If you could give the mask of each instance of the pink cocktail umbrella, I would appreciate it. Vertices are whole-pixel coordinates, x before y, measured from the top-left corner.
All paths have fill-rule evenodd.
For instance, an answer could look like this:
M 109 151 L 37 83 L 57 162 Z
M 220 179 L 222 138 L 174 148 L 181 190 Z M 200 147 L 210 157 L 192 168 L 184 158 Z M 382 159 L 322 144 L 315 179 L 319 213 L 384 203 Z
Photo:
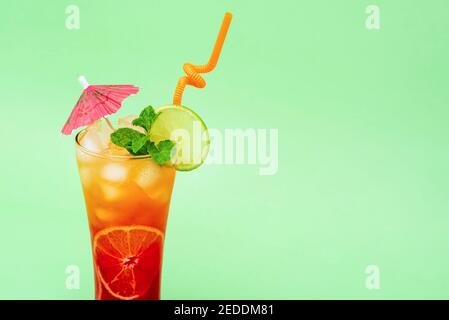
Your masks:
M 85 77 L 81 76 L 79 80 L 84 89 L 84 90 L 73 110 L 61 131 L 64 135 L 70 135 L 72 131 L 82 126 L 89 125 L 101 118 L 104 118 L 112 129 L 111 123 L 105 117 L 116 112 L 120 109 L 122 101 L 129 96 L 138 92 L 139 88 L 133 85 L 89 85 Z

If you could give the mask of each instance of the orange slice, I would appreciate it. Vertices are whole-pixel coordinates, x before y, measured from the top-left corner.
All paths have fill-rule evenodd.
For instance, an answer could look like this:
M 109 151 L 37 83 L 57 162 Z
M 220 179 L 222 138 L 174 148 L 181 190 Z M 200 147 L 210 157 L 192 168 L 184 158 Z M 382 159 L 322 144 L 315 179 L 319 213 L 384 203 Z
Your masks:
M 162 256 L 163 234 L 160 230 L 145 226 L 120 226 L 103 229 L 96 234 L 93 242 L 94 256 L 97 272 L 100 279 L 106 290 L 115 298 L 128 300 L 140 298 L 154 286 L 159 286 L 158 282 L 160 278 Z

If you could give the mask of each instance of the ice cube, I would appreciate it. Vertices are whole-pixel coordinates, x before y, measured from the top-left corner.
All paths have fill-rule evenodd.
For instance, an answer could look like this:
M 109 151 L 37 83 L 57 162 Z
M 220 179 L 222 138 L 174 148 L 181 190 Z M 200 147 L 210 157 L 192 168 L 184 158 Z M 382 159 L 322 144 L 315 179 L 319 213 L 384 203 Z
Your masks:
M 95 156 L 92 155 L 80 149 L 77 149 L 77 157 L 78 163 L 86 166 L 92 164 L 95 160 Z
M 102 170 L 102 178 L 108 181 L 116 183 L 124 182 L 127 176 L 127 169 L 125 166 L 118 163 L 110 163 L 106 165 L 105 165 Z
M 162 166 L 149 159 L 145 160 L 147 161 L 141 163 L 134 168 L 133 169 L 133 178 L 135 182 L 146 195 L 153 200 L 164 202 L 168 201 L 170 195 L 170 191 L 167 186 L 171 183 L 172 175 L 169 174 L 170 169 Z
M 135 182 L 144 190 L 149 188 L 156 184 L 160 178 L 161 172 L 161 166 L 156 163 L 150 159 L 143 160 L 133 168 L 133 174 Z
M 104 155 L 111 156 L 130 156 L 130 153 L 124 148 L 116 145 L 111 142 L 109 142 L 108 148 L 102 152 Z
M 118 120 L 118 126 L 121 128 L 131 128 L 142 133 L 145 133 L 144 129 L 140 127 L 132 125 L 132 121 L 138 117 L 134 115 L 130 115 L 119 119 Z
M 95 122 L 87 128 L 85 133 L 80 142 L 82 146 L 90 151 L 99 153 L 103 151 L 108 148 L 110 140 L 110 135 L 113 131 L 107 124 L 105 120 L 101 119 Z
M 81 180 L 83 186 L 89 186 L 92 180 L 91 174 L 92 175 L 91 169 L 90 169 L 86 167 L 80 167 L 79 169 L 79 173 Z
M 134 115 L 129 115 L 125 117 L 123 117 L 118 119 L 118 126 L 121 127 L 131 127 L 132 125 L 132 121 L 138 116 Z
M 118 187 L 103 183 L 105 184 L 101 184 L 100 186 L 104 200 L 108 202 L 111 202 L 120 200 L 122 192 L 121 191 Z
M 99 207 L 95 209 L 95 215 L 97 219 L 103 222 L 109 222 L 113 221 L 116 215 L 112 210 L 110 210 L 103 208 Z

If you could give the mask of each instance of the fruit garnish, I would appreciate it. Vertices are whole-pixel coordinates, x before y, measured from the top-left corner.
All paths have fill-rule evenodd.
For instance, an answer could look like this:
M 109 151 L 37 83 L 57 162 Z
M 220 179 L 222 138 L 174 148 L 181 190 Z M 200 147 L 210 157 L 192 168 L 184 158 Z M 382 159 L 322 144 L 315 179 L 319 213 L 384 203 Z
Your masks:
M 163 233 L 157 229 L 145 226 L 118 226 L 101 230 L 95 235 L 93 243 L 94 257 L 97 267 L 97 272 L 100 280 L 106 289 L 113 297 L 126 300 L 137 299 L 146 293 L 151 287 L 156 285 L 155 281 L 160 281 L 159 276 L 161 267 L 160 262 L 162 257 Z
M 157 115 L 150 129 L 150 136 L 152 140 L 159 145 L 163 144 L 167 140 L 174 142 L 176 146 L 174 150 L 176 152 L 168 163 L 172 165 L 179 171 L 190 171 L 200 166 L 204 161 L 208 153 L 210 142 L 207 127 L 200 117 L 194 112 L 186 107 L 178 105 L 168 105 L 157 108 Z

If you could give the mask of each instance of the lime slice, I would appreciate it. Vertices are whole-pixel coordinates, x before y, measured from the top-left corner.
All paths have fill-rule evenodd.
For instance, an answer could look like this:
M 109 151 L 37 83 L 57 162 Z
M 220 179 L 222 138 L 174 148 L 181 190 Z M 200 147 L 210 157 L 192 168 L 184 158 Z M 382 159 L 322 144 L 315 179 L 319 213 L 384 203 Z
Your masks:
M 200 166 L 206 158 L 208 153 L 210 142 L 208 131 L 206 125 L 198 115 L 187 107 L 176 105 L 168 105 L 157 108 L 155 111 L 160 113 L 155 121 L 152 125 L 150 132 L 151 139 L 156 143 L 168 139 L 173 141 L 176 145 L 173 156 L 169 164 L 173 166 L 180 171 L 190 171 Z

